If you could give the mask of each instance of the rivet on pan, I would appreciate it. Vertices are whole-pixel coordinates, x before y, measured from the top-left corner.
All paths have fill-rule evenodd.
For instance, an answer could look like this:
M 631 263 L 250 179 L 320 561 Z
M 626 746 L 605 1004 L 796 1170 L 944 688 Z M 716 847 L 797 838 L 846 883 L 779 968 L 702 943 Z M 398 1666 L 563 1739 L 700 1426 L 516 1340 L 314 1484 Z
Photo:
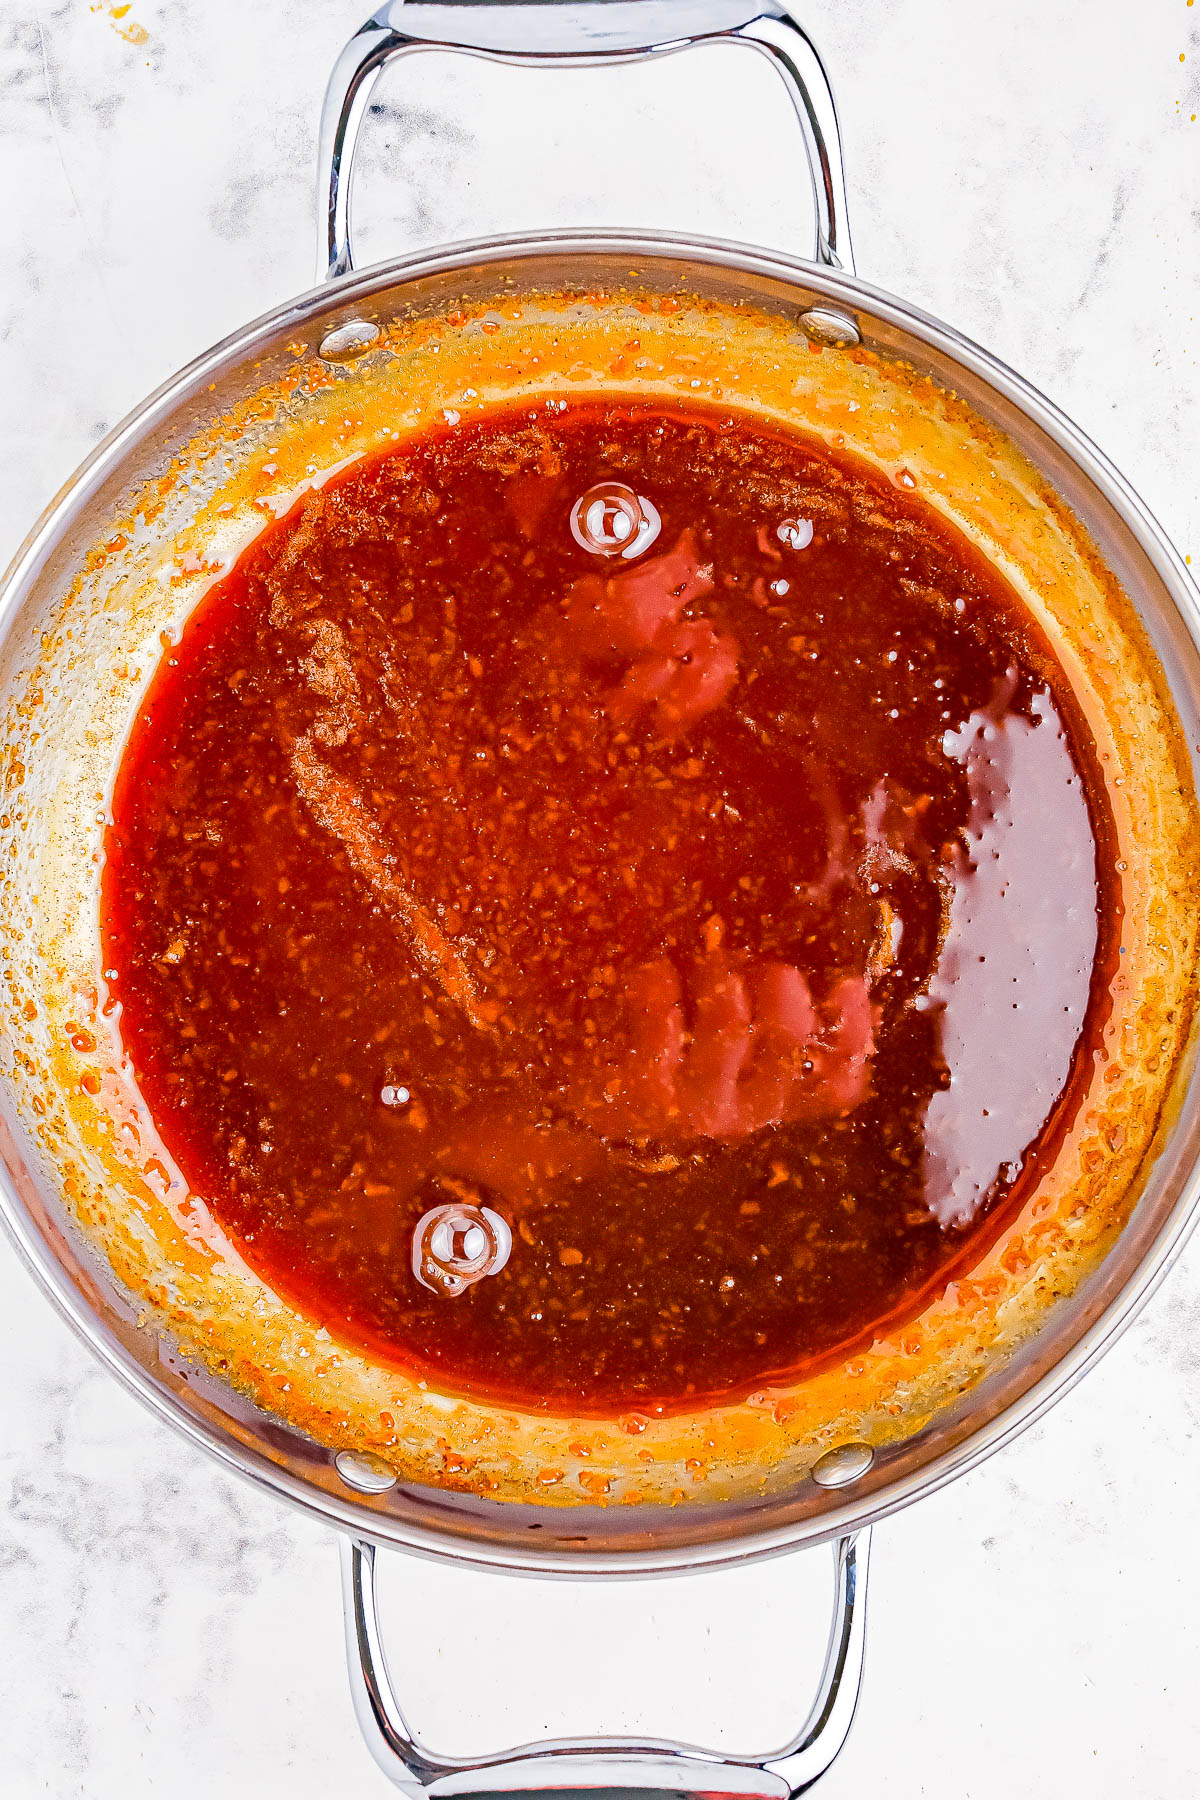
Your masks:
M 342 1450 L 335 1458 L 335 1466 L 343 1481 L 349 1486 L 363 1493 L 376 1494 L 386 1492 L 396 1484 L 397 1478 L 395 1470 L 381 1458 L 372 1454 Z
M 318 353 L 325 362 L 340 363 L 351 362 L 369 351 L 380 337 L 380 329 L 378 325 L 362 320 L 349 320 L 327 332 L 321 341 Z
M 874 1450 L 870 1445 L 860 1442 L 849 1442 L 837 1446 L 824 1453 L 815 1463 L 812 1470 L 812 1478 L 819 1485 L 830 1488 L 844 1486 L 858 1479 L 868 1471 L 874 1459 Z
M 814 308 L 800 314 L 799 323 L 811 341 L 825 347 L 834 347 L 859 344 L 862 340 L 861 330 L 855 320 L 848 315 L 825 308 Z

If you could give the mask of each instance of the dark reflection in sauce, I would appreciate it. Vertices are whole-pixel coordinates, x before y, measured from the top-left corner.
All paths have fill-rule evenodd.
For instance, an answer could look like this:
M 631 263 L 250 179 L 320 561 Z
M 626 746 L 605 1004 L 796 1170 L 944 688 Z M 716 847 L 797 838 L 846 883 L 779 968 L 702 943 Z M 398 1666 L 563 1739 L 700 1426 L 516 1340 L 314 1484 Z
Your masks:
M 1076 1106 L 1102 1031 L 1119 914 L 1103 788 L 1080 720 L 1045 641 L 995 572 L 911 496 L 814 443 L 709 412 L 558 403 L 432 435 L 342 476 L 263 536 L 205 602 L 152 686 L 120 770 L 104 878 L 105 951 L 128 1051 L 168 1149 L 256 1269 L 335 1334 L 451 1387 L 561 1409 L 683 1405 L 817 1367 L 919 1309 L 1010 1217 Z

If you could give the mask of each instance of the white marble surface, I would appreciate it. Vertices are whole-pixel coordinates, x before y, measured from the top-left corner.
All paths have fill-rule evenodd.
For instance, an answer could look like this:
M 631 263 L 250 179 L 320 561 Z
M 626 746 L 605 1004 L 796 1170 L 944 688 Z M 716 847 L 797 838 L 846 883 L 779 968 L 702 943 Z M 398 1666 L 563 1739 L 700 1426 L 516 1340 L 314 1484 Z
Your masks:
M 985 7 L 938 0 L 810 0 L 804 9 L 830 59 L 842 103 L 860 269 L 961 326 L 1029 374 L 1109 449 L 1184 550 L 1200 556 L 1200 123 L 1200 10 L 1184 0 L 1016 0 Z M 0 1245 L 0 1794 L 122 1800 L 146 1796 L 380 1800 L 387 1789 L 359 1744 L 343 1679 L 334 1548 L 326 1533 L 233 1482 L 142 1412 L 88 1358 Z M 1200 1545 L 1200 1241 L 1103 1366 L 1014 1448 L 878 1532 L 868 1688 L 851 1746 L 820 1792 L 830 1800 L 1046 1800 L 1063 1795 L 1190 1800 L 1200 1785 Z M 84 0 L 0 0 L 0 546 L 6 554 L 85 451 L 137 398 L 196 350 L 311 279 L 313 125 L 326 70 L 365 0 L 138 0 L 119 22 Z M 364 252 L 549 221 L 664 223 L 803 248 L 808 234 L 806 180 L 767 72 L 721 52 L 625 75 L 525 76 L 427 59 L 375 126 L 360 194 Z M 472 1592 L 455 1573 L 415 1569 L 409 1620 L 392 1604 L 397 1659 L 438 1736 L 478 1742 L 503 1731 L 607 1721 L 711 1736 L 714 1719 L 753 1719 L 765 1733 L 789 1714 L 792 1651 L 806 1667 L 824 1630 L 815 1607 L 824 1573 L 809 1562 L 715 1578 L 687 1596 L 677 1584 L 579 1595 L 511 1581 Z

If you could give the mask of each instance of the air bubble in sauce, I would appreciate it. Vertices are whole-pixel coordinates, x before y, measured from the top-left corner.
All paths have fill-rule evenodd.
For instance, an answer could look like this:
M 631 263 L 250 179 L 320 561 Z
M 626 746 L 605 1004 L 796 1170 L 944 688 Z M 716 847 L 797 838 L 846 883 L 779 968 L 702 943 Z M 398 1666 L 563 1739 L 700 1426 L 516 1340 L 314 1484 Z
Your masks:
M 453 1298 L 484 1277 L 498 1273 L 507 1263 L 512 1247 L 512 1233 L 505 1219 L 493 1209 L 453 1200 L 433 1208 L 423 1215 L 413 1232 L 412 1267 L 417 1281 L 430 1290 Z
M 622 483 L 607 481 L 595 485 L 578 498 L 571 509 L 570 528 L 575 541 L 586 550 L 606 557 L 632 559 L 654 544 L 661 530 L 660 516 L 653 504 Z
M 814 526 L 812 521 L 804 518 L 782 520 L 775 531 L 778 539 L 794 551 L 801 551 L 811 544 L 814 534 Z

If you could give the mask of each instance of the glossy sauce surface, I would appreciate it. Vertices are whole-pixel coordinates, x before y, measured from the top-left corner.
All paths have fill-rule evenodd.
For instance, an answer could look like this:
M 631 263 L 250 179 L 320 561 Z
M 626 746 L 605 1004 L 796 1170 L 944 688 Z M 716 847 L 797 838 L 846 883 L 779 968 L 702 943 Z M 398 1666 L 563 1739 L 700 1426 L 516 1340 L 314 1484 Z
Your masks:
M 819 445 L 733 416 L 629 405 L 554 402 L 428 436 L 338 477 L 263 535 L 209 595 L 151 685 L 118 775 L 103 891 L 106 975 L 141 1089 L 179 1168 L 266 1279 L 332 1332 L 448 1387 L 560 1410 L 655 1409 L 735 1394 L 815 1368 L 910 1315 L 980 1253 L 1028 1191 L 1073 1112 L 1104 1022 L 1120 912 L 1104 788 L 1051 649 L 998 575 L 912 494 Z

